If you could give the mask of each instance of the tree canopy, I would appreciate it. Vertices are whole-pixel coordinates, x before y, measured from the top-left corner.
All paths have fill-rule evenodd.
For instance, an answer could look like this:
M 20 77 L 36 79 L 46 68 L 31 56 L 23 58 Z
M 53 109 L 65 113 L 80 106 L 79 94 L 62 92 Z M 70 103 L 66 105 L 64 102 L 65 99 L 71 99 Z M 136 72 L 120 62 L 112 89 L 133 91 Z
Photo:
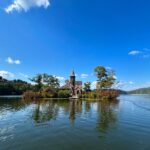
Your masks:
M 113 84 L 114 84 L 116 79 L 115 78 L 115 73 L 114 71 L 110 69 L 106 69 L 105 67 L 101 66 L 97 66 L 94 71 L 97 78 L 97 85 L 96 85 L 98 90 L 103 89 L 107 89 L 111 88 Z
M 36 84 L 37 85 L 35 85 L 37 90 L 41 90 L 45 87 L 55 88 L 53 89 L 61 87 L 60 86 L 59 81 L 55 76 L 46 74 L 46 73 L 43 74 L 38 74 L 34 77 L 30 79 L 30 80 Z
M 88 82 L 84 83 L 84 85 L 83 89 L 86 93 L 87 92 L 91 91 L 91 82 Z
M 32 89 L 32 85 L 24 81 L 20 80 L 10 80 L 4 79 L 4 78 L 0 76 L 0 95 L 19 95 L 24 94 L 22 93 L 28 90 Z

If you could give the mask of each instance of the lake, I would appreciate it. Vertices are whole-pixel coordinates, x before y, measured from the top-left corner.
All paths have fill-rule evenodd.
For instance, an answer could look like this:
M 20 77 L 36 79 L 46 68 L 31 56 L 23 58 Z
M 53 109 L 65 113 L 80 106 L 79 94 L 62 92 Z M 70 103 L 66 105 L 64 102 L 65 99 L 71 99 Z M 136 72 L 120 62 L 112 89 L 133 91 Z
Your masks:
M 0 150 L 69 150 L 140 150 L 150 150 L 150 95 L 121 95 L 116 101 L 112 102 L 102 102 L 82 100 L 78 101 L 58 100 L 40 100 L 36 102 L 25 102 L 18 98 L 9 97 L 7 98 L 0 98 Z

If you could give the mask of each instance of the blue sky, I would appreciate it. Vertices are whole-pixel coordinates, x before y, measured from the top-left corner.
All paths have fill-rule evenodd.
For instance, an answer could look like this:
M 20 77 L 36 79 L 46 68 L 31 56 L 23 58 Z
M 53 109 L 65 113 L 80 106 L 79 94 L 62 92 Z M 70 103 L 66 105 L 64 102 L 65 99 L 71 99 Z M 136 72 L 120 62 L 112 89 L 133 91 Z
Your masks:
M 94 68 L 99 65 L 113 68 L 116 72 L 117 79 L 121 88 L 126 90 L 131 89 L 150 86 L 150 16 L 150 2 L 147 0 L 121 0 L 95 0 L 91 1 L 83 0 L 4 0 L 0 2 L 0 74 L 10 79 L 19 78 L 24 80 L 38 73 L 42 73 L 46 72 L 58 76 L 62 80 L 67 79 L 70 72 L 74 67 L 78 79 L 85 81 L 83 82 L 90 81 L 94 83 L 96 79 L 93 73 Z

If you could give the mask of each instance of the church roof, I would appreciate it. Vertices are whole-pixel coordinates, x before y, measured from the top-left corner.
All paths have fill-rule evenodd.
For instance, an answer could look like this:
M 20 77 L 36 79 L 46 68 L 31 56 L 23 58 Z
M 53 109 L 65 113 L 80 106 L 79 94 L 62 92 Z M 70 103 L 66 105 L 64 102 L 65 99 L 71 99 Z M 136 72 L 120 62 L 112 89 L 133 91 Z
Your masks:
M 75 74 L 74 70 L 73 70 L 70 75 L 71 76 L 75 76 Z
M 82 86 L 82 81 L 77 81 L 75 82 L 76 86 Z
M 75 84 L 76 87 L 82 87 L 82 81 L 76 81 Z M 70 84 L 69 83 L 64 85 L 60 88 L 63 89 L 70 89 Z

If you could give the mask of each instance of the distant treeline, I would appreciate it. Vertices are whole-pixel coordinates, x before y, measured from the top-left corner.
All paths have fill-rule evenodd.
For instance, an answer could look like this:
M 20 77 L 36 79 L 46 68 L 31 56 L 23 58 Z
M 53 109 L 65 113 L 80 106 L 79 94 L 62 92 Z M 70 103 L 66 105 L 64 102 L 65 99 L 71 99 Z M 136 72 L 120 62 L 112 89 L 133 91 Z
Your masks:
M 118 88 L 117 92 L 118 90 L 119 94 L 128 94 L 126 91 L 120 90 Z
M 129 94 L 150 94 L 150 87 L 149 88 L 145 88 L 137 89 L 132 91 L 126 92 Z
M 30 90 L 32 89 L 32 85 L 24 81 L 20 80 L 9 80 L 5 79 L 0 76 L 0 95 L 20 95 L 24 93 L 25 91 Z

